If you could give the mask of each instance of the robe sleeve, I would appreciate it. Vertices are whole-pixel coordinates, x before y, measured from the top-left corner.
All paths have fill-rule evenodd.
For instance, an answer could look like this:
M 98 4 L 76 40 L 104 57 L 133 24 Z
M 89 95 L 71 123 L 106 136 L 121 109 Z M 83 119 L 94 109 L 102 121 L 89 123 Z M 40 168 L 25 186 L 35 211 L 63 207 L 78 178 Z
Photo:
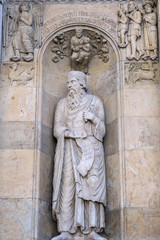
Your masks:
M 96 98 L 95 104 L 94 107 L 94 113 L 96 118 L 94 123 L 92 125 L 92 132 L 95 137 L 100 141 L 103 141 L 103 138 L 105 134 L 105 130 L 104 117 L 104 110 L 102 102 L 99 98 Z

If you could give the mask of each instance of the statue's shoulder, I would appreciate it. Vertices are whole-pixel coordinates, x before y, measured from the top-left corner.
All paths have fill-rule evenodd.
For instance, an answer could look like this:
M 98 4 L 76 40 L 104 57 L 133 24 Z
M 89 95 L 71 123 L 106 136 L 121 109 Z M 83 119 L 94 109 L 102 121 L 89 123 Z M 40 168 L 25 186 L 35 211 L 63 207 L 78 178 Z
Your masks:
M 63 98 L 59 100 L 57 104 L 57 107 L 61 107 L 65 104 L 66 100 L 66 98 Z
M 98 102 L 103 102 L 101 100 L 98 96 L 90 94 L 87 95 L 91 96 L 89 97 L 93 99 L 93 101 Z

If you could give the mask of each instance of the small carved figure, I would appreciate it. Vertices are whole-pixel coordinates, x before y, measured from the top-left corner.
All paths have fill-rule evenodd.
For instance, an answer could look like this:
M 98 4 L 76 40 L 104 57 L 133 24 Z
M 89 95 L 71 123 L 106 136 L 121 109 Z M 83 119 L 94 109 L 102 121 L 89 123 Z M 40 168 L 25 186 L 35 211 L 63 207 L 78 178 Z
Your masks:
M 17 84 L 17 85 L 21 84 L 22 85 L 26 85 L 28 82 L 29 81 L 33 79 L 34 71 L 33 72 L 34 67 L 32 66 L 29 67 L 21 72 L 18 71 L 18 64 L 14 64 L 13 66 L 10 66 L 12 69 L 8 76 L 10 81 L 10 84 L 13 85 L 14 80 Z
M 128 19 L 126 15 L 126 12 L 123 5 L 121 3 L 120 8 L 118 12 L 118 36 L 120 41 L 119 46 L 119 47 L 123 47 L 122 48 L 126 47 L 128 43 L 126 38 L 126 34 L 128 30 Z
M 71 38 L 71 69 L 74 70 L 79 70 L 86 73 L 88 72 L 88 65 L 91 53 L 91 49 L 90 38 L 83 36 L 83 29 L 79 27 L 80 28 L 76 28 L 76 35 Z
M 29 62 L 33 60 L 34 56 L 34 47 L 38 49 L 41 45 L 41 29 L 43 21 L 43 5 L 40 3 L 34 3 L 31 7 L 31 4 L 25 2 L 21 2 L 18 8 L 18 10 L 16 5 L 14 5 L 14 8 L 9 8 L 7 9 L 6 20 L 5 24 L 7 25 L 4 35 L 5 37 L 3 41 L 4 46 L 9 50 L 7 54 L 9 58 L 10 59 L 15 62 L 22 60 Z M 10 51 L 10 46 L 12 46 L 13 52 L 12 54 Z
M 104 207 L 106 204 L 106 193 L 105 170 L 104 160 L 103 139 L 105 134 L 104 113 L 103 105 L 100 99 L 93 95 L 87 93 L 86 76 L 83 72 L 77 71 L 69 72 L 67 81 L 68 93 L 67 97 L 60 100 L 58 103 L 55 114 L 54 130 L 54 134 L 58 141 L 56 149 L 54 170 L 52 210 L 53 216 L 57 221 L 58 225 L 59 236 L 52 238 L 52 240 L 65 240 L 76 239 L 77 235 L 85 236 L 85 239 L 96 240 L 103 240 L 107 239 L 97 234 L 105 228 Z
M 15 54 L 11 59 L 11 60 L 15 61 L 19 61 L 21 57 L 20 54 L 23 50 L 27 55 L 23 57 L 23 61 L 24 60 L 28 62 L 32 60 L 33 60 L 33 52 L 32 33 L 32 21 L 33 23 L 32 14 L 30 11 L 30 5 L 27 3 L 21 3 L 19 6 L 19 10 L 20 14 L 18 20 L 18 26 L 15 37 L 14 38 L 12 43 Z M 21 46 L 22 44 L 22 48 Z
M 144 46 L 145 54 L 143 58 L 146 60 L 149 58 L 150 58 L 153 60 L 155 60 L 156 59 L 158 55 L 157 50 L 158 46 L 157 39 L 157 17 L 155 12 L 154 11 L 154 2 L 150 0 L 146 0 L 143 5 L 143 6 L 145 13 L 143 18 L 144 22 Z
M 128 40 L 130 44 L 131 50 L 131 55 L 127 57 L 130 60 L 134 59 L 139 60 L 144 53 L 143 48 L 142 50 L 138 42 L 138 41 L 141 37 L 141 31 L 142 15 L 138 8 L 138 6 L 136 2 L 132 0 L 128 3 L 128 12 L 127 16 L 129 19 L 129 25 L 128 36 Z

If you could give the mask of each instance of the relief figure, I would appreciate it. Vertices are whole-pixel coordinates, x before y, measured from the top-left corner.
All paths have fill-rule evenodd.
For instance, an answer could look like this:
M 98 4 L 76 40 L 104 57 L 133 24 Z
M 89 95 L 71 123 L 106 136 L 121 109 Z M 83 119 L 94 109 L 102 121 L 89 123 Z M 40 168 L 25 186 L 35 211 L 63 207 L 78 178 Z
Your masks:
M 30 11 L 30 5 L 27 3 L 21 3 L 19 6 L 19 15 L 17 23 L 17 28 L 16 33 L 13 39 L 12 44 L 15 55 L 10 59 L 14 61 L 19 61 L 21 57 L 20 55 L 22 51 L 23 52 L 27 54 L 24 57 L 23 55 L 23 60 L 27 61 L 28 62 L 32 60 L 33 60 L 33 52 L 32 33 L 33 35 L 32 28 L 32 24 L 33 20 L 32 18 L 32 14 Z
M 104 229 L 105 225 L 104 207 L 106 206 L 106 183 L 104 159 L 103 138 L 105 134 L 104 113 L 103 105 L 101 101 L 98 97 L 87 93 L 86 76 L 83 72 L 77 71 L 71 71 L 68 75 L 67 82 L 68 94 L 66 98 L 61 99 L 58 103 L 55 114 L 54 127 L 54 135 L 57 139 L 57 144 L 54 162 L 53 196 L 52 205 L 52 210 L 53 218 L 57 220 L 57 224 L 60 235 L 51 239 L 54 240 L 63 240 L 78 239 L 75 237 L 80 236 L 85 239 L 96 240 L 103 240 L 107 239 L 99 234 Z
M 83 36 L 83 29 L 79 27 L 77 28 L 76 29 L 76 35 L 71 38 L 71 69 L 74 70 L 79 70 L 83 72 L 87 73 L 88 69 L 88 66 L 91 53 L 91 49 L 90 38 L 85 36 Z
M 129 25 L 128 36 L 128 40 L 130 44 L 131 52 L 130 56 L 126 57 L 130 60 L 134 59 L 139 60 L 144 53 L 143 49 L 140 47 L 139 40 L 141 37 L 141 31 L 142 15 L 140 11 L 136 2 L 134 1 L 130 1 L 128 4 L 128 12 L 127 16 L 129 19 Z
M 145 54 L 143 58 L 146 60 L 149 58 L 150 58 L 153 60 L 155 60 L 157 58 L 158 54 L 157 47 L 158 47 L 157 36 L 157 17 L 153 7 L 154 7 L 154 2 L 150 0 L 146 0 L 143 5 L 144 11 L 145 11 L 143 19 L 144 21 L 144 46 Z
M 126 15 L 126 12 L 123 6 L 124 5 L 120 5 L 120 8 L 118 12 L 118 31 L 119 43 L 119 47 L 123 47 L 122 48 L 127 46 L 128 43 L 126 38 L 126 34 L 128 30 L 128 19 Z

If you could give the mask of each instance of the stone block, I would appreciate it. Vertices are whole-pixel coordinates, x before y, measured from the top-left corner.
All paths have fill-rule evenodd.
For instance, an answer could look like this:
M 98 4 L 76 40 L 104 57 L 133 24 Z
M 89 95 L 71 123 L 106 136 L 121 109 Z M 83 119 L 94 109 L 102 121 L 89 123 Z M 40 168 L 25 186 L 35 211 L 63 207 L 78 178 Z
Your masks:
M 107 156 L 105 157 L 106 169 L 106 175 L 107 183 L 106 181 L 107 193 L 107 210 L 111 211 L 115 209 L 119 209 L 120 205 L 120 177 L 119 160 L 119 154 L 116 154 L 111 156 Z
M 55 145 L 55 141 L 56 141 L 54 137 L 53 136 L 53 129 L 44 125 L 40 123 L 37 123 L 37 127 L 36 125 L 37 131 L 37 138 L 36 140 L 37 144 L 36 148 L 45 153 L 53 155 L 54 153 Z
M 154 240 L 158 240 L 160 236 L 160 230 L 159 226 L 160 218 L 160 210 L 158 209 L 138 208 L 131 208 L 127 209 L 126 209 L 125 213 L 126 219 L 126 239 L 129 240 Z
M 106 134 L 104 140 L 104 147 L 105 153 L 107 156 L 116 154 L 118 151 L 118 124 L 117 119 L 112 122 L 113 123 L 107 124 L 106 129 L 107 129 Z
M 48 154 L 42 152 L 38 150 L 37 151 L 37 172 L 36 176 L 37 180 L 36 191 L 36 198 L 41 200 L 44 201 L 51 201 L 52 197 L 52 191 L 53 173 L 53 164 L 54 160 L 52 156 Z
M 120 232 L 120 210 L 115 210 L 113 211 L 107 211 L 106 214 L 106 226 L 105 230 L 107 237 L 108 240 L 119 240 L 121 239 Z
M 53 127 L 54 117 L 56 106 L 59 100 L 59 98 L 47 92 L 42 92 L 42 102 L 41 115 L 41 119 L 40 121 L 45 125 L 49 127 Z
M 37 231 L 38 229 L 38 235 L 36 240 L 50 240 L 53 236 L 57 236 L 58 234 L 56 226 L 56 222 L 53 221 L 51 213 L 52 213 L 51 205 L 51 201 L 48 202 L 44 201 L 38 201 L 38 206 L 39 206 L 38 211 L 38 215 L 39 223 Z
M 159 195 L 157 197 L 157 192 L 159 192 L 160 186 L 160 174 L 159 170 L 160 162 L 160 151 L 154 151 L 147 149 L 143 150 L 137 150 L 127 151 L 125 152 L 126 172 L 126 206 L 137 207 L 150 207 L 148 206 L 156 207 L 157 203 L 155 200 Z
M 32 200 L 30 199 L 0 199 L 0 233 L 1 231 L 0 239 L 3 240 L 9 240 L 13 239 L 18 240 L 23 240 L 21 239 L 29 240 L 31 239 L 32 229 L 32 217 L 31 219 L 32 213 Z
M 1 122 L 0 125 L 0 137 L 1 135 L 0 142 L 0 149 L 30 149 L 34 148 L 34 139 L 35 129 L 35 125 L 34 123 L 20 122 Z
M 128 150 L 132 150 L 136 148 L 142 148 L 140 149 L 147 148 L 159 148 L 160 140 L 160 130 L 159 126 L 160 118 L 158 117 L 126 117 L 124 118 L 125 130 L 125 149 Z
M 125 89 L 124 92 L 124 115 L 127 116 L 152 116 L 150 117 L 156 116 L 160 116 L 160 107 L 159 109 L 160 101 L 160 94 L 159 89 Z
M 108 125 L 109 124 L 113 121 L 119 116 L 118 112 L 117 103 L 117 93 L 116 93 L 114 94 L 113 94 L 106 98 L 104 102 L 105 117 L 105 121 Z
M 36 91 L 34 88 L 22 87 L 12 87 L 8 88 L 0 88 L 0 102 L 1 106 L 0 117 L 0 121 L 34 121 L 35 119 L 35 97 Z
M 24 149 L 17 150 L 13 150 L 8 149 L 4 150 L 0 150 L 0 198 L 32 198 L 32 194 L 33 174 L 33 168 L 34 150 L 22 150 Z

